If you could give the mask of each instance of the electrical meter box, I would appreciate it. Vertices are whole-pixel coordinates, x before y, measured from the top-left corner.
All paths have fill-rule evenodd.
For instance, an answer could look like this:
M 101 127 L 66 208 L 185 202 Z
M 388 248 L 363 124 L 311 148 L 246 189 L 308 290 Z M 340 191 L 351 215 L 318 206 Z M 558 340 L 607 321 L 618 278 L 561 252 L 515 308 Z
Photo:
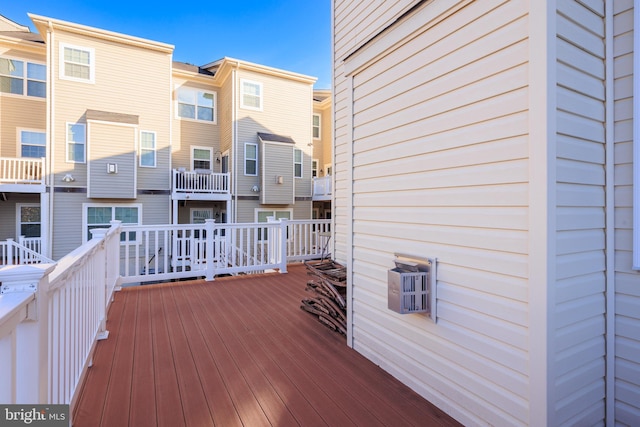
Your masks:
M 435 260 L 428 259 L 418 260 L 413 260 L 401 258 L 396 253 L 395 268 L 388 270 L 388 308 L 391 310 L 401 314 L 416 313 L 427 313 L 435 322 L 435 295 L 433 291 L 435 279 Z

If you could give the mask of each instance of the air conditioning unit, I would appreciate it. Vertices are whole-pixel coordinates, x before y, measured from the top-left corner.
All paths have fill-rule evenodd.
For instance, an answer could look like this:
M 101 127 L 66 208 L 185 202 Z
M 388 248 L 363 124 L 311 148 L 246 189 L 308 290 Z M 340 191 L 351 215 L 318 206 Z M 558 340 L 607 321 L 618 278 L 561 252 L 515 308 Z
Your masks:
M 388 270 L 388 308 L 400 314 L 419 313 L 428 313 L 433 320 L 436 321 L 435 312 L 435 260 L 427 259 L 422 260 L 401 258 L 396 255 L 395 268 Z

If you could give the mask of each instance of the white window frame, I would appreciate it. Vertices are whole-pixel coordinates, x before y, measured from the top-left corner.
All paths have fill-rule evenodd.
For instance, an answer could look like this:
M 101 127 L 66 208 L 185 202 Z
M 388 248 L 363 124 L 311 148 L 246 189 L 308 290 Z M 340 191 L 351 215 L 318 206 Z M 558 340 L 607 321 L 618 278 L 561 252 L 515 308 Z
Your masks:
M 240 79 L 240 107 L 244 109 L 256 111 L 263 111 L 264 103 L 263 83 L 246 79 Z M 256 85 L 259 91 L 259 95 L 257 95 L 259 102 L 259 107 L 255 107 L 250 105 L 245 105 L 244 101 L 245 91 L 245 84 Z M 256 95 L 248 94 L 251 96 L 255 96 Z
M 141 130 L 140 133 L 139 156 L 139 166 L 146 168 L 156 168 L 157 164 L 157 135 L 155 131 L 149 131 Z M 148 134 L 153 135 L 153 148 L 147 148 L 143 147 L 143 134 Z M 143 152 L 151 152 L 153 155 L 153 165 L 145 165 L 142 163 L 143 159 Z
M 245 143 L 244 146 L 244 175 L 247 176 L 258 176 L 258 145 L 255 143 Z M 256 166 L 255 167 L 255 173 L 251 174 L 247 173 L 247 161 L 249 160 L 254 161 Z M 248 158 L 247 155 L 247 147 L 250 146 L 254 146 L 256 155 L 255 158 Z
M 40 238 L 42 238 L 42 209 L 40 203 L 17 203 L 16 206 L 16 240 L 17 242 L 22 234 L 21 231 L 21 227 L 23 222 L 21 220 L 21 209 L 24 207 L 36 207 L 40 209 L 40 216 L 41 216 L 39 224 L 40 228 Z M 24 223 L 25 224 L 37 224 L 35 223 Z
M 328 163 L 324 165 L 324 176 L 332 175 L 332 163 Z
M 19 153 L 19 157 L 24 158 L 39 158 L 46 157 L 46 131 L 39 129 L 21 128 L 17 128 L 17 153 Z M 41 146 L 45 149 L 45 155 L 41 157 L 27 157 L 23 156 L 23 152 L 22 149 L 24 145 L 34 146 L 38 146 L 40 145 L 28 144 L 22 140 L 23 132 L 27 132 L 41 134 L 45 137 L 45 145 Z
M 632 192 L 633 206 L 633 243 L 632 266 L 633 270 L 640 270 L 640 55 L 637 54 L 640 48 L 640 30 L 640 1 L 634 0 L 633 18 L 634 20 L 633 26 L 634 30 L 633 49 L 634 53 L 633 58 L 633 146 L 633 188 Z
M 78 82 L 95 84 L 95 70 L 96 66 L 95 59 L 95 49 L 87 47 L 64 43 L 60 43 L 59 48 L 59 75 L 60 79 Z M 89 66 L 89 78 L 87 79 L 66 75 L 65 65 L 67 62 L 64 54 L 66 48 L 84 51 L 89 53 L 89 64 L 79 64 L 80 66 Z
M 202 90 L 196 88 L 186 87 L 185 86 L 176 88 L 177 92 L 175 103 L 175 117 L 180 120 L 195 121 L 201 123 L 217 124 L 217 92 Z M 199 107 L 198 100 L 200 94 L 208 94 L 213 96 L 212 116 L 212 120 L 198 119 L 198 111 Z M 180 104 L 194 105 L 194 117 L 185 117 L 180 115 Z M 180 102 L 180 93 L 187 93 L 194 96 L 191 103 Z
M 89 225 L 88 220 L 88 209 L 93 207 L 106 208 L 111 208 L 111 220 L 115 220 L 115 208 L 137 208 L 138 212 L 138 221 L 136 224 L 130 223 L 124 223 L 121 225 L 142 225 L 143 214 L 142 209 L 143 205 L 141 203 L 125 204 L 101 203 L 83 203 L 82 206 L 83 211 L 82 218 L 82 233 L 83 243 L 86 243 L 91 237 L 88 229 Z M 141 233 L 136 233 L 136 238 L 128 242 L 129 244 L 134 243 L 140 243 Z M 110 224 L 105 224 L 105 227 L 110 227 Z M 121 246 L 127 243 L 121 242 Z
M 312 137 L 317 140 L 321 139 L 321 115 L 319 114 L 315 114 L 315 112 L 312 116 Z M 316 116 L 318 119 L 318 125 L 316 126 L 313 121 L 313 120 Z M 317 129 L 317 132 L 318 136 L 314 136 L 314 130 Z
M 193 207 L 195 208 L 190 208 L 190 224 L 200 224 L 200 222 L 196 223 L 195 221 L 194 223 L 194 213 L 197 212 L 208 212 L 209 214 L 209 218 L 207 219 L 214 219 L 214 215 L 213 208 Z M 201 223 L 204 224 L 204 221 Z
M 312 178 L 314 177 L 318 177 L 318 170 L 319 160 L 317 159 L 312 159 Z
M 294 154 L 293 158 L 294 162 L 293 167 L 293 172 L 294 178 L 303 178 L 304 174 L 304 170 L 303 166 L 304 160 L 304 154 L 302 150 L 300 149 L 294 148 Z M 296 173 L 296 165 L 300 165 L 300 173 L 298 176 Z M 300 160 L 298 163 L 296 160 L 296 153 L 300 153 Z
M 213 147 L 197 146 L 191 146 L 190 153 L 190 163 L 192 171 L 199 170 L 206 170 L 213 171 Z M 202 168 L 196 168 L 194 162 L 197 160 L 204 160 L 202 159 L 195 159 L 194 154 L 194 150 L 201 150 L 209 152 L 209 162 L 210 166 L 208 169 Z
M 277 218 L 277 213 L 289 213 L 288 221 L 293 219 L 293 209 L 275 209 L 259 208 L 255 208 L 254 213 L 254 218 L 256 223 L 263 222 L 267 221 L 259 221 L 259 213 L 265 212 L 272 213 L 268 216 L 272 216 L 277 220 L 281 218 Z M 267 240 L 259 232 L 259 241 Z M 294 237 L 287 235 L 287 240 L 290 240 Z
M 21 58 L 10 57 L 4 56 L 0 56 L 0 58 L 5 59 L 11 61 L 20 61 L 23 65 L 23 72 L 21 76 L 19 76 L 8 74 L 0 74 L 0 76 L 23 80 L 22 81 L 22 91 L 20 94 L 16 94 L 8 92 L 0 92 L 0 95 L 19 96 L 27 96 L 34 99 L 46 100 L 46 64 L 44 63 L 26 60 Z M 31 81 L 45 84 L 45 95 L 41 97 L 34 95 L 29 95 L 28 90 L 28 85 L 29 81 Z M 41 66 L 45 67 L 45 80 L 36 79 L 38 78 L 29 77 L 29 64 Z
M 87 125 L 84 123 L 80 123 L 66 122 L 65 135 L 66 133 L 65 144 L 65 163 L 86 163 L 87 153 Z M 72 160 L 69 159 L 69 152 L 70 144 L 80 144 L 80 143 L 69 140 L 69 125 L 76 125 L 84 127 L 84 142 L 81 144 L 84 146 L 83 153 L 83 157 L 82 161 Z

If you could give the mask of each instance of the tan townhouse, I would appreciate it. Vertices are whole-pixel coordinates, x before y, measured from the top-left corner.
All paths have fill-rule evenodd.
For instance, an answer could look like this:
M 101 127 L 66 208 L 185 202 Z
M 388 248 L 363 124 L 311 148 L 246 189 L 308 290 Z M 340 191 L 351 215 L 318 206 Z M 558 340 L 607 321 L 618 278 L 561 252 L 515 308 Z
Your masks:
M 329 174 L 315 125 L 313 77 L 226 57 L 201 67 L 174 61 L 172 45 L 31 14 L 37 33 L 2 17 L 0 31 L 0 136 L 0 239 L 33 237 L 42 251 L 56 260 L 90 238 L 91 231 L 116 219 L 128 224 L 198 223 L 210 218 L 220 222 L 260 222 L 268 218 L 309 219 L 313 214 L 313 173 L 319 174 L 316 160 L 323 158 L 320 175 Z M 323 143 L 330 144 L 331 130 L 322 129 Z M 332 126 L 329 118 L 323 120 L 324 126 Z

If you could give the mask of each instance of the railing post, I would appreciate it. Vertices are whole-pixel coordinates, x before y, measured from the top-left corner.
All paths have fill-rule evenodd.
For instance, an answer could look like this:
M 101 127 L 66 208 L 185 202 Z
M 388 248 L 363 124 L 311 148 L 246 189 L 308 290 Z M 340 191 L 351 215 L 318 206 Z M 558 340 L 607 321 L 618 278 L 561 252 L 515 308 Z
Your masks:
M 14 239 L 8 237 L 7 242 L 8 242 L 7 249 L 7 264 L 5 265 L 13 265 L 14 263 L 14 256 L 15 247 L 13 243 L 14 243 Z M 19 259 L 17 263 L 18 265 L 19 263 Z
M 205 259 L 206 267 L 206 272 L 205 281 L 213 281 L 215 276 L 214 258 L 215 220 L 213 219 L 205 219 L 206 241 Z
M 287 273 L 287 236 L 288 220 L 285 218 L 281 218 L 280 221 L 279 237 L 280 239 L 280 273 Z
M 117 220 L 110 221 L 111 227 L 114 231 L 115 235 L 108 239 L 106 243 L 106 280 L 107 302 L 110 298 L 114 289 L 119 290 L 118 286 L 119 286 L 118 280 L 120 276 L 120 233 L 116 231 L 121 228 L 121 221 Z
M 35 299 L 27 305 L 27 317 L 16 326 L 15 333 L 15 389 L 13 395 L 16 403 L 23 404 L 48 403 L 49 393 L 50 372 L 48 340 L 49 336 L 48 325 L 48 275 L 54 268 L 56 264 L 37 264 L 39 265 L 17 266 L 5 269 L 0 275 L 3 295 L 14 294 L 35 294 Z
M 101 321 L 100 322 L 100 330 L 98 333 L 97 339 L 106 339 L 108 336 L 108 332 L 106 329 L 106 309 L 107 287 L 106 278 L 107 274 L 106 261 L 106 249 L 104 246 L 105 242 L 104 242 L 108 229 L 99 228 L 90 230 L 92 239 L 101 239 L 104 241 L 95 253 L 94 262 L 95 276 L 104 282 L 95 284 L 95 285 L 98 290 L 96 293 L 99 298 L 96 304 Z

